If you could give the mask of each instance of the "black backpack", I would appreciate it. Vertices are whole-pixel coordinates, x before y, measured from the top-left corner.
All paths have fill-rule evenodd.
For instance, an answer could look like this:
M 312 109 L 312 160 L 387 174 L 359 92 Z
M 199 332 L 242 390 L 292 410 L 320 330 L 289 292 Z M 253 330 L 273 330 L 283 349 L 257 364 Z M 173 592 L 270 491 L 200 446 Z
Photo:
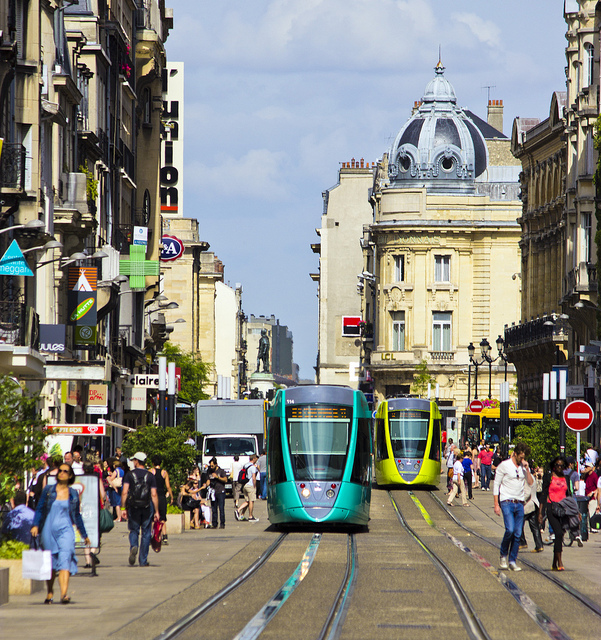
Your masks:
M 242 486 L 243 486 L 248 483 L 249 479 L 248 474 L 248 469 L 250 465 L 249 466 L 243 467 L 240 471 L 238 475 L 237 482 Z
M 148 481 L 149 472 L 147 470 L 144 475 L 140 480 L 137 474 L 132 471 L 131 474 L 133 481 L 128 494 L 127 503 L 129 506 L 139 509 L 144 509 L 150 506 L 151 490 Z

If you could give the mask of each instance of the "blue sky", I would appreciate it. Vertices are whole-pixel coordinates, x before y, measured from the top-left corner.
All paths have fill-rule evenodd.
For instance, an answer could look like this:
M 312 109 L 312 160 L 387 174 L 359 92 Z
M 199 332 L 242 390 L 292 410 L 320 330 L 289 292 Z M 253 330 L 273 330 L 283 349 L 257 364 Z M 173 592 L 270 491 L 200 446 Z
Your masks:
M 317 286 L 308 275 L 318 269 L 318 257 L 310 250 L 322 211 L 322 192 L 336 183 L 340 163 L 359 157 L 371 162 L 383 156 L 432 76 L 440 45 L 447 79 L 453 84 L 459 103 L 485 119 L 489 85 L 491 98 L 504 99 L 504 133 L 509 136 L 515 116 L 547 118 L 552 91 L 565 89 L 565 30 L 561 0 L 483 2 L 479 0 L 257 0 L 231 0 L 227 3 L 202 0 L 167 0 L 174 13 L 174 25 L 166 44 L 168 60 L 185 62 L 185 126 L 184 215 L 200 220 L 201 235 L 224 263 L 226 283 L 244 285 L 243 306 L 247 315 L 274 315 L 294 333 L 294 358 L 302 377 L 313 379 L 317 345 Z

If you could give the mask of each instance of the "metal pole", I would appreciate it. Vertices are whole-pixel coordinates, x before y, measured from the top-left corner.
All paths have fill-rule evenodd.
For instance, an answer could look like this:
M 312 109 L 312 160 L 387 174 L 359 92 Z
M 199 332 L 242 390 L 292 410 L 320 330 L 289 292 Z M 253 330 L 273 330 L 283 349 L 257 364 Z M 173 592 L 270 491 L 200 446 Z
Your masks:
M 167 377 L 168 381 L 167 400 L 167 427 L 175 427 L 175 393 L 176 395 L 175 386 L 175 369 L 176 367 L 175 362 L 168 362 L 168 373 Z
M 563 415 L 566 404 L 567 371 L 565 369 L 559 371 L 559 389 L 560 411 L 560 453 L 565 455 L 566 435 L 566 426 Z
M 158 409 L 159 426 L 164 428 L 166 425 L 166 401 L 167 379 L 167 365 L 165 356 L 160 356 L 159 359 L 159 411 Z
M 474 362 L 475 370 L 475 394 L 474 399 L 478 399 L 478 365 L 477 361 Z
M 489 384 L 488 397 L 490 400 L 492 396 L 491 393 L 491 387 L 492 367 L 492 359 L 490 359 L 488 360 L 489 364 Z
M 467 405 L 469 406 L 471 399 L 470 401 L 471 387 L 471 360 L 468 364 L 468 386 L 467 401 Z
M 549 415 L 549 395 L 550 373 L 543 373 L 543 387 L 542 391 L 543 409 L 543 416 Z

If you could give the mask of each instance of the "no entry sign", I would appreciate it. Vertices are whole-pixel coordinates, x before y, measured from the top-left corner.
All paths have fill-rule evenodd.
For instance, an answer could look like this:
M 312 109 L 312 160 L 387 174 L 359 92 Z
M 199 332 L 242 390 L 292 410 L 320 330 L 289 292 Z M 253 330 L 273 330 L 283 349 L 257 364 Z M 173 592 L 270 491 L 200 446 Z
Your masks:
M 569 429 L 577 432 L 586 430 L 592 423 L 594 418 L 594 414 L 593 410 L 589 404 L 581 400 L 577 400 L 568 404 L 565 408 L 563 414 L 564 422 Z
M 469 408 L 471 412 L 475 412 L 478 413 L 482 411 L 484 407 L 483 402 L 479 400 L 475 399 L 470 403 Z

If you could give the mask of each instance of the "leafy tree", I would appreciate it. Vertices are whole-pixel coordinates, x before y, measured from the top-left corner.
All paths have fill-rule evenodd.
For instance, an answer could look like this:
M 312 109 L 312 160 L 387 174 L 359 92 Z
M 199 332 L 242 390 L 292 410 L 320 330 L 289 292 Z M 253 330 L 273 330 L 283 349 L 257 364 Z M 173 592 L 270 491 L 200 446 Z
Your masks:
M 194 466 L 196 459 L 196 449 L 185 443 L 188 437 L 187 431 L 181 426 L 163 428 L 155 425 L 150 424 L 139 428 L 135 432 L 131 432 L 127 435 L 122 444 L 123 453 L 130 458 L 137 450 L 146 453 L 150 458 L 154 455 L 160 455 L 162 459 L 162 467 L 166 469 L 170 475 L 172 486 L 178 487 L 184 482 L 190 469 Z
M 518 425 L 515 430 L 514 442 L 522 441 L 530 446 L 531 450 L 531 459 L 540 465 L 547 466 L 552 459 L 560 453 L 559 436 L 559 421 L 546 415 L 541 422 L 537 422 L 527 425 Z M 576 434 L 572 431 L 566 428 L 566 455 L 576 456 Z
M 44 439 L 49 432 L 46 426 L 46 421 L 41 419 L 38 406 L 39 395 L 30 395 L 12 378 L 6 375 L 0 377 L 0 505 L 13 496 L 16 479 L 22 479 L 25 472 L 35 466 L 40 457 L 44 452 Z
M 428 384 L 434 385 L 436 383 L 436 379 L 429 373 L 427 362 L 424 358 L 416 368 L 417 372 L 414 376 L 412 386 L 412 392 L 420 396 L 420 397 L 425 396 L 428 388 Z

